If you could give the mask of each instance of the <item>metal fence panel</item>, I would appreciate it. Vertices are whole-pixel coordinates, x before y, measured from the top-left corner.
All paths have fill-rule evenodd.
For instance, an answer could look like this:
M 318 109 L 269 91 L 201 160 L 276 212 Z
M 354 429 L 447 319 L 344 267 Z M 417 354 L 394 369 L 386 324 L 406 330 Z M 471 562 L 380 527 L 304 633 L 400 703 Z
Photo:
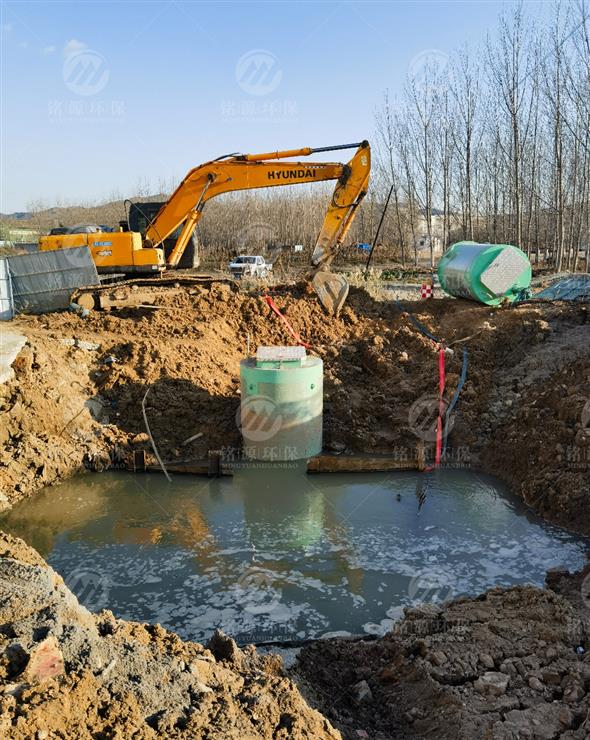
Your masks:
M 80 247 L 18 255 L 7 258 L 11 278 L 15 312 L 42 313 L 64 309 L 68 307 L 73 289 L 83 286 L 99 285 L 99 281 L 95 265 L 88 247 Z
M 8 261 L 5 259 L 0 259 L 0 320 L 7 321 L 13 318 L 14 313 L 14 309 L 11 285 L 9 274 Z

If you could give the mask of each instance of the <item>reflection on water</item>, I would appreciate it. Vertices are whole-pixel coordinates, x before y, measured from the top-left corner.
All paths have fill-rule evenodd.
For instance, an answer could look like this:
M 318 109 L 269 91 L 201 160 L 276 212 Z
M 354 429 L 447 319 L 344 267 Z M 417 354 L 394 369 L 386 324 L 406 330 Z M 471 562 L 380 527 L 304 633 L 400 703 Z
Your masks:
M 541 585 L 547 569 L 560 564 L 575 569 L 583 564 L 586 541 L 538 521 L 492 479 L 464 471 L 441 471 L 430 476 L 426 502 L 419 511 L 415 492 L 419 473 L 307 476 L 303 470 L 272 469 L 239 471 L 233 478 L 213 479 L 179 476 L 169 485 L 163 476 L 110 473 L 79 476 L 17 506 L 0 520 L 0 526 L 35 546 L 90 609 L 110 608 L 118 617 L 161 623 L 188 639 L 205 639 L 218 626 L 243 642 L 299 639 L 336 631 L 381 633 L 389 628 L 403 606 L 422 601 L 441 601 L 464 594 L 474 594 L 493 586 L 530 582 Z

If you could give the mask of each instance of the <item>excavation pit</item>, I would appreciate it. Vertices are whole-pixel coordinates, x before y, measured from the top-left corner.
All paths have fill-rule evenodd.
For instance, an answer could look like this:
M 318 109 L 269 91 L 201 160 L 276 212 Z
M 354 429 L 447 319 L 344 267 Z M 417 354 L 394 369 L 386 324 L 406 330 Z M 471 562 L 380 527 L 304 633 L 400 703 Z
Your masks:
M 561 565 L 573 570 L 583 565 L 589 541 L 541 521 L 494 478 L 463 470 L 445 470 L 432 474 L 404 472 L 307 476 L 303 465 L 238 470 L 232 478 L 209 479 L 175 475 L 170 485 L 162 475 L 135 475 L 118 472 L 78 476 L 18 504 L 0 520 L 1 528 L 26 540 L 59 572 L 79 600 L 95 612 L 106 607 L 122 618 L 161 624 L 188 640 L 206 640 L 218 626 L 241 643 L 296 642 L 332 634 L 384 634 L 407 606 L 441 602 L 464 595 L 475 595 L 491 587 L 529 583 L 542 586 L 547 569 Z

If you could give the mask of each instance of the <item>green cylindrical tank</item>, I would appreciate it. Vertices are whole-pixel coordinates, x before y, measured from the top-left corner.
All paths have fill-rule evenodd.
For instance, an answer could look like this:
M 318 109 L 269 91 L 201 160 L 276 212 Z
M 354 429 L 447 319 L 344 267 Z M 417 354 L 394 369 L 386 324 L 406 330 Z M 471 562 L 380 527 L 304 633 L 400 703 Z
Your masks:
M 480 244 L 475 242 L 465 241 L 452 245 L 439 261 L 438 274 L 442 288 L 451 295 L 477 301 L 490 306 L 497 305 L 506 301 L 511 302 L 524 290 L 530 286 L 532 272 L 531 263 L 523 251 L 512 245 L 500 244 Z
M 320 358 L 307 355 L 303 347 L 260 347 L 255 358 L 244 359 L 240 364 L 241 391 L 240 424 L 246 456 L 254 460 L 283 461 L 302 459 L 319 454 L 322 449 L 323 386 L 323 364 Z

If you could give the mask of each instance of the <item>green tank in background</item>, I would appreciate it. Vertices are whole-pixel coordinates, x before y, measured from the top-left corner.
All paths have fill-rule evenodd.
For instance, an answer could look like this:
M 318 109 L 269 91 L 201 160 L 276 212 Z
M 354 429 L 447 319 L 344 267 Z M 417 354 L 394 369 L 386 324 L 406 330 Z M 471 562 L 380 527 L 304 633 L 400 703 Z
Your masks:
M 438 277 L 443 290 L 450 295 L 468 299 L 492 306 L 507 302 L 512 302 L 529 289 L 532 275 L 532 268 L 527 255 L 514 245 L 500 244 L 484 244 L 468 241 L 453 244 L 441 258 L 438 267 Z

